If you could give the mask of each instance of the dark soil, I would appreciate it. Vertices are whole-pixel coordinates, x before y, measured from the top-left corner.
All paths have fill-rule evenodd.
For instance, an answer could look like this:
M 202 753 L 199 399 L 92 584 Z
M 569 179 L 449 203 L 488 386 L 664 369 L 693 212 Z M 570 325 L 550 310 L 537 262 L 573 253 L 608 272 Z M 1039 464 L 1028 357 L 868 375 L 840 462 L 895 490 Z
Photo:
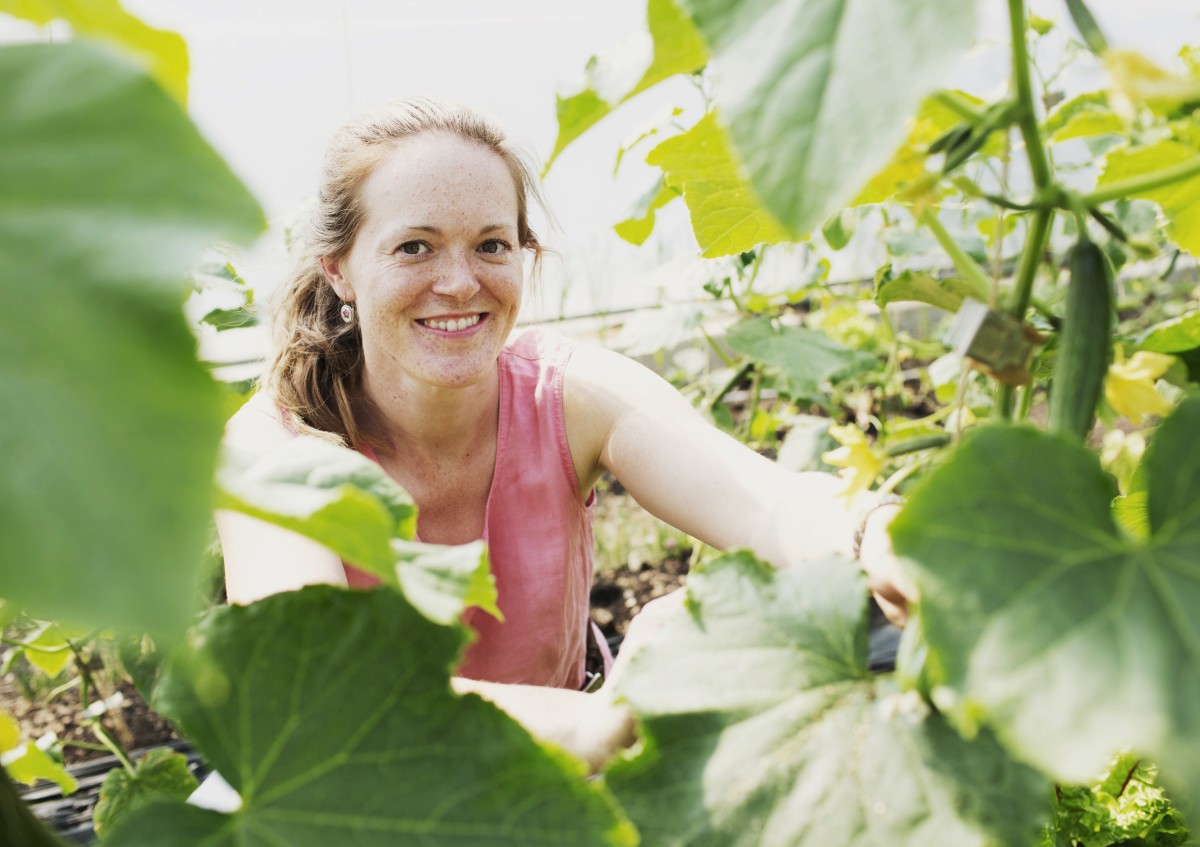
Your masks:
M 96 744 L 97 740 L 90 728 L 81 721 L 83 711 L 80 704 L 78 686 L 58 695 L 48 702 L 41 700 L 28 701 L 22 695 L 11 674 L 0 677 L 0 711 L 5 711 L 16 717 L 21 726 L 24 740 L 35 740 L 48 732 L 54 732 L 63 743 L 63 758 L 68 766 L 108 755 L 106 751 L 74 746 L 69 742 Z M 124 697 L 124 704 L 101 717 L 101 724 L 127 751 L 177 741 L 179 736 L 169 722 L 149 708 L 132 684 L 126 682 L 116 687 Z M 64 675 L 73 673 L 69 667 Z
M 657 564 L 642 564 L 636 569 L 626 566 L 595 573 L 591 595 L 592 618 L 612 645 L 624 636 L 632 618 L 650 601 L 681 587 L 685 582 L 691 550 L 684 549 L 677 555 Z

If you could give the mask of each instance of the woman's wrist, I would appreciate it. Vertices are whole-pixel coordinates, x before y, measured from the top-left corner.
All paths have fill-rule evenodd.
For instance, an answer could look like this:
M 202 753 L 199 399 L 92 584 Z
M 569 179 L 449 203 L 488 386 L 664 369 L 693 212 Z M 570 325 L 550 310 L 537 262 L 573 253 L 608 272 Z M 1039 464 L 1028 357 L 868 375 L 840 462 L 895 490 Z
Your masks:
M 890 493 L 879 496 L 860 516 L 853 533 L 851 550 L 855 559 L 861 559 L 863 541 L 868 531 L 868 524 L 883 511 L 892 512 L 888 516 L 890 520 L 903 504 L 904 500 L 900 496 Z

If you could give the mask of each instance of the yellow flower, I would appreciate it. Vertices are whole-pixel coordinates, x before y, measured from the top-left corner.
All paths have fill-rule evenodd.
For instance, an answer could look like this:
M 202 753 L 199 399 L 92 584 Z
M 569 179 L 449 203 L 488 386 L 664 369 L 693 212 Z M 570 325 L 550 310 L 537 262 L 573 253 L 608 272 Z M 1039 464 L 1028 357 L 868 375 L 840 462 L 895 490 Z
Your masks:
M 838 472 L 845 484 L 839 494 L 849 498 L 869 488 L 879 474 L 883 464 L 871 450 L 864 433 L 853 425 L 831 425 L 828 432 L 842 447 L 822 454 L 822 460 L 828 464 L 843 469 Z
M 1174 356 L 1146 351 L 1139 351 L 1126 361 L 1117 361 L 1111 365 L 1105 381 L 1105 394 L 1107 402 L 1117 413 L 1126 417 L 1137 426 L 1148 415 L 1164 415 L 1171 411 L 1173 405 L 1158 392 L 1155 383 L 1174 363 Z

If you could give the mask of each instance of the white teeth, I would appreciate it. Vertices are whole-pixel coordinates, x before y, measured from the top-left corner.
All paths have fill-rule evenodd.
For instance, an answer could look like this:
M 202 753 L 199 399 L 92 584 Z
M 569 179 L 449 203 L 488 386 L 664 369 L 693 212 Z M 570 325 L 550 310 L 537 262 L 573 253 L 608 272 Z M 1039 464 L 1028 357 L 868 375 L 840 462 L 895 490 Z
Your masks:
M 454 332 L 461 331 L 477 324 L 481 316 L 477 314 L 472 316 L 447 321 L 443 320 L 425 320 L 421 322 L 427 326 L 444 331 Z

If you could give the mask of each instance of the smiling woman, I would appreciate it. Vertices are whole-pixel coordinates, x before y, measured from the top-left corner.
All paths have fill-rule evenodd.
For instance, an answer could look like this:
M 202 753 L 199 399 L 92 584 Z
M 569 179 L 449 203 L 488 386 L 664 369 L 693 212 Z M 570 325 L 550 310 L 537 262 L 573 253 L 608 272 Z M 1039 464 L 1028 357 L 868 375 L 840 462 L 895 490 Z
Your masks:
M 589 671 L 622 673 L 599 648 L 589 668 L 588 591 L 592 575 L 592 488 L 608 470 L 651 512 L 716 548 L 747 547 L 780 566 L 833 550 L 849 551 L 859 517 L 871 514 L 864 551 L 876 565 L 890 565 L 885 512 L 866 501 L 856 513 L 835 496 L 841 483 L 830 475 L 789 473 L 708 425 L 670 385 L 625 357 L 536 330 L 512 333 L 522 294 L 525 257 L 542 249 L 527 220 L 527 198 L 538 194 L 532 173 L 491 122 L 465 107 L 421 98 L 383 107 L 341 130 L 330 147 L 308 251 L 283 294 L 275 319 L 276 349 L 263 388 L 230 422 L 226 440 L 244 450 L 264 453 L 305 432 L 342 442 L 376 461 L 417 503 L 420 540 L 444 545 L 486 540 L 503 619 L 470 608 L 463 619 L 478 634 L 458 669 L 454 687 L 490 698 L 538 735 L 572 750 L 595 768 L 632 737 L 632 717 L 605 685 L 599 697 L 580 693 Z M 322 547 L 242 514 L 218 515 L 230 601 L 240 604 L 315 582 L 368 588 L 375 580 Z M 622 657 L 650 639 L 672 598 L 654 604 L 630 627 Z M 902 601 L 885 579 L 879 582 L 892 599 Z

